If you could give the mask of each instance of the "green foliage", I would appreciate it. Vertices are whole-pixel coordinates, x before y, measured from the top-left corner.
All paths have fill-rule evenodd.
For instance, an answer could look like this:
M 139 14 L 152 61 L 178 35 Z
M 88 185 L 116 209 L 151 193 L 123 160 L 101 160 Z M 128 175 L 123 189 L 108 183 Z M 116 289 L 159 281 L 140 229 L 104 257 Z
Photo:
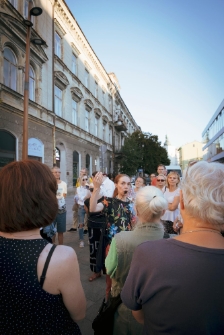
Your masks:
M 143 168 L 144 172 L 149 174 L 156 171 L 159 164 L 169 165 L 170 161 L 168 157 L 167 152 L 165 148 L 161 147 L 161 142 L 158 141 L 158 136 L 148 133 L 144 133 L 140 131 L 136 131 L 127 137 L 125 141 L 124 145 L 121 150 L 120 168 L 120 172 L 125 173 L 129 175 L 134 175 L 138 169 Z

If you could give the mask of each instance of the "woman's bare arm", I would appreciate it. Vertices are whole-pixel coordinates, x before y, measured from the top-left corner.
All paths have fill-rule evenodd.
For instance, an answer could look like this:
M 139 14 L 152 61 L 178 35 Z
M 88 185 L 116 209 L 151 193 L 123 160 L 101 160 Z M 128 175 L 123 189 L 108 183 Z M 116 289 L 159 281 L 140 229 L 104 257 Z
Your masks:
M 63 271 L 61 268 L 61 272 L 59 285 L 59 289 L 62 295 L 63 301 L 71 316 L 74 321 L 82 320 L 85 316 L 86 310 L 86 301 L 85 296 L 81 282 L 80 277 L 79 265 L 75 251 L 71 248 L 71 249 L 66 261 L 63 265 Z
M 173 211 L 177 209 L 180 201 L 180 196 L 176 196 L 173 201 L 173 202 L 168 204 L 168 210 Z

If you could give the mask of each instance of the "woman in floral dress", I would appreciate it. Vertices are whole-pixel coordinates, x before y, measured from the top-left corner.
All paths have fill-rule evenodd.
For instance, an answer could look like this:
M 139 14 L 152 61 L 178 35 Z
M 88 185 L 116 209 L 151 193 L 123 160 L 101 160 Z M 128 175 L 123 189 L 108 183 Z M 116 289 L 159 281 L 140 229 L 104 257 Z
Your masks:
M 92 194 L 90 201 L 90 212 L 99 212 L 104 211 L 106 215 L 106 224 L 105 228 L 104 237 L 106 239 L 106 243 L 102 243 L 103 261 L 105 260 L 105 256 L 109 253 L 109 247 L 113 236 L 121 231 L 131 231 L 132 227 L 133 213 L 133 205 L 128 198 L 128 195 L 131 185 L 130 177 L 124 174 L 120 174 L 116 176 L 114 181 L 115 185 L 115 189 L 113 197 L 114 198 L 104 197 L 102 202 L 97 203 L 98 198 L 99 200 L 100 187 L 103 181 L 103 176 L 101 172 L 96 174 L 93 182 L 94 186 L 94 191 Z M 107 287 L 106 294 L 108 295 L 111 285 L 111 280 L 109 276 L 107 276 Z

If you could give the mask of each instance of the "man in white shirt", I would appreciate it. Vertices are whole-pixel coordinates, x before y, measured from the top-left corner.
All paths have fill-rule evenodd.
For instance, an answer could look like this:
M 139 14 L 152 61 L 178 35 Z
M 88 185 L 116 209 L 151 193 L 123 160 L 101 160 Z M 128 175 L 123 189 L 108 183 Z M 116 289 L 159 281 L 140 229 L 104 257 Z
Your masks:
M 115 191 L 115 186 L 113 182 L 105 175 L 103 177 L 103 182 L 101 186 L 100 187 L 100 197 L 104 196 L 109 197 L 113 197 L 114 189 Z M 94 178 L 98 171 L 96 171 L 92 173 L 92 177 Z
M 65 198 L 67 194 L 67 184 L 63 181 L 60 180 L 60 176 L 61 172 L 60 170 L 61 169 L 56 166 L 52 167 L 52 172 L 55 177 L 57 182 L 58 188 L 56 195 L 56 196 L 58 200 L 58 213 L 56 217 L 54 222 L 55 226 L 57 226 L 58 239 L 58 243 L 62 245 L 63 243 L 63 234 L 66 230 L 66 207 Z M 55 235 L 52 240 L 55 242 Z

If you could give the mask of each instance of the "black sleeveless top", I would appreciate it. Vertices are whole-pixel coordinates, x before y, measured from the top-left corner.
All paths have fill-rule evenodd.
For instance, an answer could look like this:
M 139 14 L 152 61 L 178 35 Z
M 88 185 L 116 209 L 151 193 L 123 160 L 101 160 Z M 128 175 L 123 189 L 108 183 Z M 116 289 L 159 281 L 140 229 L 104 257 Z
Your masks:
M 63 302 L 61 294 L 55 295 L 48 293 L 42 289 L 38 281 L 37 272 L 37 263 L 40 254 L 48 242 L 42 239 L 25 240 L 11 239 L 0 237 L 0 334 L 25 334 L 29 335 L 38 334 L 66 334 L 81 335 L 79 327 L 71 318 Z

